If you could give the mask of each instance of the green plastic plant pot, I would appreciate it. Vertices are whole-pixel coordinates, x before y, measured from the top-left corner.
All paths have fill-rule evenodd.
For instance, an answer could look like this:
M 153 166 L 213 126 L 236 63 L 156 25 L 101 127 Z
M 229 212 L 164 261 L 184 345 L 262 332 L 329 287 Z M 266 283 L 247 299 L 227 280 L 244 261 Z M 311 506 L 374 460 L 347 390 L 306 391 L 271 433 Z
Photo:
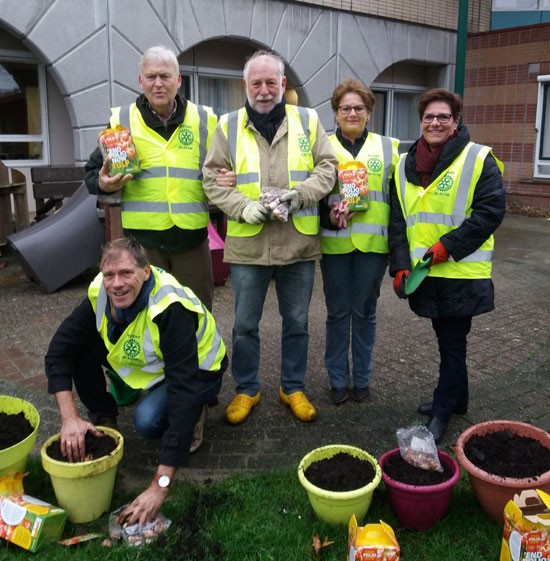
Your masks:
M 376 459 L 365 451 L 357 447 L 346 445 L 329 445 L 310 451 L 301 461 L 298 468 L 298 475 L 300 482 L 307 492 L 312 508 L 319 519 L 332 524 L 348 524 L 351 517 L 354 513 L 358 522 L 362 522 L 370 506 L 374 489 L 381 483 L 381 469 Z M 312 484 L 306 477 L 304 473 L 311 464 L 317 461 L 330 458 L 339 453 L 346 453 L 370 463 L 375 471 L 374 479 L 366 486 L 351 491 L 339 492 L 322 489 Z
M 20 442 L 8 448 L 0 450 L 0 476 L 15 472 L 25 472 L 28 457 L 36 441 L 40 420 L 40 416 L 37 410 L 30 402 L 11 396 L 2 395 L 0 398 L 0 412 L 15 415 L 22 412 L 33 428 L 32 433 Z
M 114 486 L 117 466 L 122 458 L 124 440 L 122 435 L 113 428 L 98 426 L 98 429 L 115 439 L 118 443 L 116 447 L 109 455 L 88 461 L 71 463 L 58 461 L 48 456 L 47 449 L 52 443 L 60 438 L 59 433 L 51 437 L 42 445 L 41 456 L 43 468 L 50 476 L 58 504 L 62 508 L 67 511 L 69 520 L 74 523 L 85 523 L 95 520 L 110 508 Z

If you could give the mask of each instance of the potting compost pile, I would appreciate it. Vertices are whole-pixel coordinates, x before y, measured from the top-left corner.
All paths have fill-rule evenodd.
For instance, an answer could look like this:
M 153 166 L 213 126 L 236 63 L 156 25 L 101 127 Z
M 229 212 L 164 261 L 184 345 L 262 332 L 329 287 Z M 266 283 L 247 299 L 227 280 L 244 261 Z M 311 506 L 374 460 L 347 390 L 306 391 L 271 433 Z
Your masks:
M 29 436 L 34 430 L 32 426 L 25 416 L 23 412 L 15 414 L 8 414 L 0 411 L 0 450 L 8 448 L 20 442 Z
M 550 470 L 550 448 L 546 448 L 543 444 L 533 438 L 521 436 L 509 430 L 504 430 L 485 434 L 472 436 L 464 446 L 464 452 L 466 456 L 473 464 L 487 472 L 498 476 L 519 479 L 537 477 Z
M 435 485 L 447 481 L 451 477 L 453 473 L 447 466 L 443 465 L 443 471 L 441 472 L 430 469 L 424 469 L 416 467 L 402 458 L 399 453 L 389 457 L 384 466 L 384 472 L 391 478 L 402 483 L 420 486 Z
M 117 446 L 117 442 L 110 435 L 104 435 L 100 437 L 96 437 L 89 432 L 87 432 L 85 436 L 85 447 L 87 454 L 87 460 L 94 460 L 110 454 Z M 47 447 L 46 453 L 49 457 L 55 460 L 65 462 L 68 460 L 61 454 L 60 440 L 56 440 Z
M 368 460 L 364 460 L 347 453 L 338 453 L 330 458 L 321 459 L 314 462 L 304 470 L 305 477 L 313 484 L 322 489 L 340 492 L 355 490 L 367 485 L 375 478 L 375 471 L 372 465 Z

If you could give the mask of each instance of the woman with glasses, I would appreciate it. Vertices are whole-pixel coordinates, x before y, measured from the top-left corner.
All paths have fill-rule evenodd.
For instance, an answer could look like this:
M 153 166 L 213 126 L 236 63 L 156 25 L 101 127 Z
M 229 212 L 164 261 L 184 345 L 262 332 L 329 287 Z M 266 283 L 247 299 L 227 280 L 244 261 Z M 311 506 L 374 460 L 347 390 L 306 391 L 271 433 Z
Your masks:
M 438 341 L 440 360 L 438 384 L 433 393 L 432 401 L 420 404 L 418 412 L 429 417 L 427 425 L 437 444 L 442 438 L 453 414 L 465 414 L 468 408 L 469 394 L 466 360 L 467 340 L 473 316 L 494 310 L 494 289 L 491 277 L 491 270 L 494 242 L 493 233 L 502 222 L 505 210 L 505 201 L 501 162 L 495 158 L 489 147 L 471 142 L 467 128 L 459 125 L 463 103 L 459 96 L 445 89 L 431 89 L 420 97 L 418 108 L 421 124 L 421 136 L 399 162 L 392 183 L 392 198 L 389 234 L 390 246 L 390 275 L 394 277 L 393 288 L 400 298 L 408 298 L 410 307 L 418 316 L 430 318 Z M 411 271 L 420 260 L 429 261 L 429 273 L 416 290 L 409 294 L 411 287 L 405 285 Z M 424 355 L 429 356 L 429 349 L 423 349 Z
M 327 369 L 333 403 L 340 404 L 348 399 L 350 384 L 352 398 L 363 403 L 368 397 L 376 328 L 376 309 L 381 283 L 387 267 L 389 252 L 387 230 L 390 212 L 389 195 L 389 182 L 398 159 L 398 140 L 370 132 L 367 127 L 375 101 L 373 92 L 359 81 L 351 79 L 340 83 L 334 91 L 331 101 L 337 125 L 336 132 L 329 138 L 340 164 L 357 160 L 367 168 L 368 209 L 351 213 L 342 205 L 338 184 L 320 206 L 321 218 L 321 240 L 323 255 L 321 266 L 327 311 L 325 363 Z M 352 362 L 350 367 L 349 357 L 350 339 Z

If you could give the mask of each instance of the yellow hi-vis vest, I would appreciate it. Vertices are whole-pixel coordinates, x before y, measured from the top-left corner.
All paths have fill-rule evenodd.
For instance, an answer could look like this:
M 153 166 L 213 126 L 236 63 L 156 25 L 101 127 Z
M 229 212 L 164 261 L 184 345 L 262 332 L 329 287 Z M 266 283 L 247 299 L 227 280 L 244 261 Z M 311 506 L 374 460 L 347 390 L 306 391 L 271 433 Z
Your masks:
M 126 184 L 122 191 L 121 202 L 121 218 L 123 227 L 128 229 L 167 230 L 175 225 L 183 229 L 194 230 L 206 227 L 209 221 L 208 202 L 202 186 L 202 168 L 214 129 L 217 123 L 217 118 L 209 107 L 198 106 L 188 101 L 184 120 L 174 132 L 168 141 L 146 125 L 140 112 L 135 103 L 128 106 L 111 108 L 110 127 L 121 124 L 130 130 L 142 168 L 142 171 Z
M 108 351 L 107 359 L 112 367 L 126 384 L 135 389 L 148 389 L 164 379 L 164 367 L 163 354 L 160 348 L 160 333 L 154 318 L 172 304 L 178 302 L 187 309 L 198 314 L 198 326 L 196 333 L 199 367 L 203 371 L 218 371 L 227 350 L 211 314 L 190 289 L 181 285 L 173 276 L 160 269 L 150 266 L 155 279 L 155 285 L 150 294 L 148 304 L 125 330 L 116 343 L 112 343 L 108 337 L 108 323 L 105 308 L 108 303 L 108 297 L 104 288 L 102 274 L 98 274 L 88 289 L 88 296 L 96 315 L 96 327 L 104 342 Z
M 224 115 L 220 119 L 221 128 L 228 141 L 232 169 L 236 174 L 236 188 L 250 199 L 259 200 L 262 188 L 267 186 L 260 176 L 260 156 L 254 133 L 246 127 L 247 113 L 245 107 L 240 110 Z M 314 169 L 312 147 L 315 143 L 319 118 L 314 110 L 286 104 L 286 111 L 288 130 L 288 163 L 289 189 L 306 180 Z M 292 214 L 293 224 L 300 233 L 313 236 L 319 232 L 319 214 L 318 203 Z M 253 225 L 239 222 L 228 216 L 227 236 L 248 237 L 256 235 L 261 231 L 263 224 Z
M 329 137 L 339 162 L 343 163 L 348 161 L 355 160 L 362 162 L 367 168 L 369 206 L 366 211 L 361 211 L 356 214 L 347 228 L 336 230 L 321 228 L 321 242 L 322 252 L 326 254 L 342 254 L 349 253 L 357 249 L 362 252 L 389 253 L 388 238 L 388 226 L 390 213 L 389 184 L 399 158 L 398 150 L 399 140 L 369 132 L 367 137 L 359 153 L 356 158 L 342 146 L 335 133 Z M 328 198 L 329 206 L 341 200 L 338 182 Z
M 465 219 L 471 216 L 473 198 L 476 185 L 481 175 L 485 159 L 492 150 L 488 147 L 470 142 L 448 168 L 444 171 L 425 189 L 406 180 L 405 165 L 406 154 L 402 155 L 395 172 L 395 179 L 399 201 L 406 221 L 410 253 L 413 266 L 423 257 L 427 250 L 445 234 L 459 227 Z M 468 279 L 487 278 L 491 276 L 494 241 L 492 234 L 478 249 L 458 262 L 451 258 L 446 262 L 431 267 L 429 276 L 436 277 Z M 502 174 L 504 165 L 495 158 Z

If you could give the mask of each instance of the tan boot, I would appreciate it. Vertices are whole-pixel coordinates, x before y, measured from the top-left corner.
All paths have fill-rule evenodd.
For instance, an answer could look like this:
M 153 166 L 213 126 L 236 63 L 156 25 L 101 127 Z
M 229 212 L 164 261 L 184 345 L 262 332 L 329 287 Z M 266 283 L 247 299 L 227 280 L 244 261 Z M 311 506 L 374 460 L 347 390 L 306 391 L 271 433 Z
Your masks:
M 192 441 L 190 448 L 190 453 L 194 453 L 203 443 L 203 435 L 208 406 L 204 404 L 199 419 L 195 426 L 193 434 Z

